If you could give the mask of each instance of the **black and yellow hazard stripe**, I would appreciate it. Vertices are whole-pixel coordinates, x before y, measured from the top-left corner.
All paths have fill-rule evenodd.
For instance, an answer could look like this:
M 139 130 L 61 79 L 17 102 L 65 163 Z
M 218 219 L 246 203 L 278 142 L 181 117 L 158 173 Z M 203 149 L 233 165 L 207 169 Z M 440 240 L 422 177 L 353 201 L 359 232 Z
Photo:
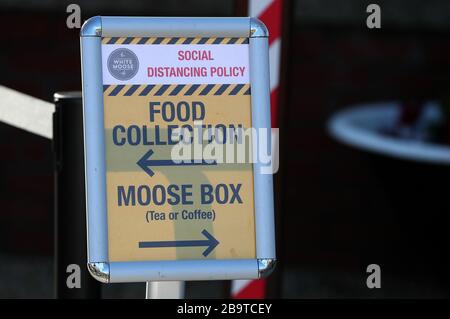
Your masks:
M 102 40 L 102 44 L 123 44 L 121 45 L 130 44 L 159 44 L 163 45 L 165 44 L 169 45 L 174 44 L 188 44 L 192 45 L 209 44 L 248 44 L 248 38 L 226 37 L 103 37 Z
M 188 85 L 182 84 L 175 84 L 171 85 L 167 84 L 160 84 L 158 85 L 104 85 L 103 88 L 104 95 L 109 96 L 149 96 L 147 95 L 156 96 L 208 96 L 215 95 L 213 96 L 228 95 L 232 96 L 235 95 L 251 95 L 250 84 L 192 84 Z

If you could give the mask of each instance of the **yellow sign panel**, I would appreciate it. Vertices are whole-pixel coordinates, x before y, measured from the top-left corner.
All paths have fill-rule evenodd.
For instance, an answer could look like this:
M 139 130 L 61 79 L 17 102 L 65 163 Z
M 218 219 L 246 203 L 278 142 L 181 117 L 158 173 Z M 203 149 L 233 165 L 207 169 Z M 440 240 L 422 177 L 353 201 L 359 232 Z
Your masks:
M 225 147 L 243 143 L 239 131 L 252 127 L 251 94 L 249 77 L 248 38 L 102 38 L 104 119 L 106 167 L 108 236 L 109 262 L 196 259 L 256 259 L 253 170 L 251 162 L 240 163 L 218 160 L 212 145 Z M 185 159 L 175 158 L 177 154 Z

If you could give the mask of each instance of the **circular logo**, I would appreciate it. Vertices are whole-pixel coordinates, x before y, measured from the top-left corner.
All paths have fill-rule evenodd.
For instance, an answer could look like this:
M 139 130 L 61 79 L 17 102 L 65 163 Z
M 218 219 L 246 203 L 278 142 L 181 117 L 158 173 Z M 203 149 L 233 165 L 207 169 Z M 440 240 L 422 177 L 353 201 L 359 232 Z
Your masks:
M 128 49 L 123 48 L 119 48 L 110 53 L 107 63 L 110 74 L 115 78 L 122 81 L 128 80 L 132 78 L 137 74 L 139 67 L 139 62 L 137 57 L 135 53 Z

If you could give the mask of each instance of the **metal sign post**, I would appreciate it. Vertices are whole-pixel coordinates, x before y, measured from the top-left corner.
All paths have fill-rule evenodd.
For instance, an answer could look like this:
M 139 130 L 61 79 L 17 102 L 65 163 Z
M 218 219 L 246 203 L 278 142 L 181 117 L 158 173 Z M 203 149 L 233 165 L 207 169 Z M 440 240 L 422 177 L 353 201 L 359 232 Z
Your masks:
M 81 34 L 87 199 L 88 249 L 88 268 L 94 277 L 103 282 L 121 282 L 252 279 L 267 275 L 275 264 L 275 253 L 272 175 L 267 173 L 267 164 L 259 160 L 261 149 L 270 145 L 270 115 L 267 29 L 259 20 L 251 18 L 156 18 L 134 17 L 94 17 L 85 22 Z M 244 144 L 243 158 L 233 152 Z M 221 158 L 218 153 L 220 149 L 225 150 Z
M 185 295 L 185 281 L 154 281 L 152 282 L 147 282 L 146 287 L 146 299 L 183 299 Z

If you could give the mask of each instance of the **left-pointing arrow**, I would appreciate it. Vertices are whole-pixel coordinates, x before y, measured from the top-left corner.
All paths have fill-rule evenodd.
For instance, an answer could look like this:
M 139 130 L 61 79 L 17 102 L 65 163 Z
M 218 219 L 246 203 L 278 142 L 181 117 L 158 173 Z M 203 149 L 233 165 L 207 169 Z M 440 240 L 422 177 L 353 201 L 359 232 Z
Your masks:
M 136 164 L 140 167 L 151 177 L 154 175 L 154 171 L 149 167 L 154 166 L 191 166 L 214 165 L 218 164 L 214 161 L 210 162 L 205 162 L 207 161 L 203 160 L 199 162 L 191 161 L 193 162 L 183 162 L 177 163 L 172 160 L 151 160 L 149 159 L 152 155 L 154 153 L 150 148 L 149 152 L 148 150 Z
M 143 241 L 139 242 L 139 248 L 154 248 L 175 247 L 198 247 L 207 246 L 206 250 L 202 253 L 205 257 L 209 255 L 219 243 L 208 231 L 204 229 L 201 233 L 208 239 L 204 240 L 191 240 L 169 241 Z

